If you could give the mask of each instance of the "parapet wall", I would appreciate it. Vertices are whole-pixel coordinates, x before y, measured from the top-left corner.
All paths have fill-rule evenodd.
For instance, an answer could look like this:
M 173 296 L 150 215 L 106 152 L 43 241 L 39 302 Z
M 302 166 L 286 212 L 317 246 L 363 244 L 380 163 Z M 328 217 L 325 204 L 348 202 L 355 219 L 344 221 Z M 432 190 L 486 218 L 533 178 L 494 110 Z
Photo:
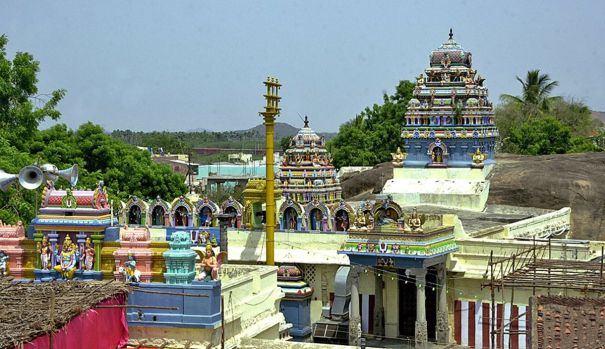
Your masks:
M 504 236 L 508 238 L 544 238 L 553 235 L 557 236 L 569 231 L 571 220 L 571 209 L 567 207 L 558 211 L 545 214 L 539 216 L 509 224 L 504 226 Z M 558 237 L 563 237 L 568 234 L 563 235 Z

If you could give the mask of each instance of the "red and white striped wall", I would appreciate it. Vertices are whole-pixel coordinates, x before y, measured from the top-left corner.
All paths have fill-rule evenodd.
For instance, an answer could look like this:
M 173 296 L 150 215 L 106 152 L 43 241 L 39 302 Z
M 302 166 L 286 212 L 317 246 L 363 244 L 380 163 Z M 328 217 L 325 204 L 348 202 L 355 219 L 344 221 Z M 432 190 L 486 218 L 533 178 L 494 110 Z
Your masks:
M 491 303 L 461 301 L 455 300 L 455 316 L 454 325 L 456 342 L 461 345 L 464 345 L 476 348 L 483 348 L 487 349 L 491 348 L 491 337 L 490 335 L 492 314 Z M 496 348 L 501 349 L 525 349 L 529 347 L 527 333 L 516 333 L 516 331 L 526 331 L 527 315 L 519 317 L 518 321 L 513 321 L 510 325 L 511 334 L 504 333 L 504 348 L 500 348 L 499 344 L 501 339 L 501 334 L 496 335 Z M 526 312 L 527 306 L 521 305 L 501 304 L 497 304 L 496 309 L 496 319 L 495 330 L 501 326 L 503 321 L 507 324 L 519 315 Z M 509 328 L 505 328 L 506 333 Z

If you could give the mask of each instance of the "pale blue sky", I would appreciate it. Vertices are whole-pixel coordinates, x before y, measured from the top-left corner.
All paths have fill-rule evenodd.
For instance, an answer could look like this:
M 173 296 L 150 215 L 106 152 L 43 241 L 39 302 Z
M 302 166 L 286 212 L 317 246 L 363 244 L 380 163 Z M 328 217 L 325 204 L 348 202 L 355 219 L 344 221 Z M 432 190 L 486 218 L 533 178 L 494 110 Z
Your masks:
M 473 66 L 484 79 L 493 101 L 502 93 L 518 95 L 521 87 L 514 76 L 524 77 L 529 69 L 539 69 L 561 83 L 554 94 L 581 98 L 592 110 L 605 111 L 605 2 L 601 1 L 358 1 L 20 1 L 0 0 L 0 32 L 9 36 L 8 55 L 11 60 L 17 50 L 31 52 L 41 63 L 39 88 L 42 94 L 60 88 L 67 88 L 67 95 L 58 107 L 63 114 L 60 121 L 73 129 L 90 120 L 110 131 L 116 129 L 175 131 L 204 128 L 216 131 L 247 129 L 263 122 L 258 113 L 265 106 L 263 82 L 268 75 L 278 77 L 282 85 L 282 114 L 277 121 L 302 126 L 298 115 L 309 115 L 311 127 L 317 131 L 336 132 L 339 126 L 375 103 L 382 104 L 382 92 L 392 94 L 400 79 L 414 80 L 429 65 L 429 53 L 447 39 L 450 26 L 454 31 L 454 39 L 473 54 Z

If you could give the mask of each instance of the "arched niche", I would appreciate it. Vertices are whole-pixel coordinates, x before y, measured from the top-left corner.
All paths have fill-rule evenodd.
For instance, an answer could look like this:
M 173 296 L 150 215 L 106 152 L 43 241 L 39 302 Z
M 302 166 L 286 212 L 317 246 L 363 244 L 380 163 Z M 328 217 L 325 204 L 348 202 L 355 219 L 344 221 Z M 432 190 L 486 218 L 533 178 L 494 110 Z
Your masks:
M 149 211 L 150 221 L 152 226 L 171 226 L 170 214 L 171 208 L 168 202 L 163 200 L 158 196 L 156 199 L 149 202 Z
M 324 203 L 317 200 L 314 200 L 306 205 L 304 214 L 305 220 L 303 229 L 310 231 L 328 231 L 329 227 L 330 217 L 331 213 L 329 209 Z
M 351 219 L 354 218 L 355 211 L 351 205 L 347 203 L 342 199 L 339 204 L 332 206 L 332 227 L 334 231 L 347 231 L 351 223 Z
M 187 199 L 182 196 L 179 198 L 174 200 L 171 205 L 172 207 L 171 212 L 172 218 L 172 222 L 173 226 L 193 226 L 193 219 L 194 205 Z
M 216 220 L 215 216 L 219 211 L 218 206 L 213 202 L 207 198 L 205 198 L 197 203 L 195 210 L 197 217 L 197 225 L 201 227 L 212 227 L 216 225 Z
M 224 214 L 228 214 L 232 215 L 232 218 L 229 218 L 228 225 L 229 227 L 240 228 L 242 225 L 242 216 L 244 208 L 242 204 L 235 200 L 230 196 L 229 199 L 224 201 L 221 205 L 221 212 Z
M 430 144 L 427 149 L 427 155 L 429 158 L 429 162 L 428 167 L 447 167 L 447 164 L 449 156 L 448 150 L 446 145 L 441 140 L 437 138 L 436 141 Z
M 284 230 L 302 230 L 302 220 L 304 211 L 302 206 L 297 202 L 289 199 L 282 203 L 279 209 L 279 216 L 280 228 Z
M 136 197 L 132 197 L 127 203 L 125 209 L 126 213 L 127 225 L 144 225 L 148 224 L 147 216 L 148 208 L 147 204 L 143 201 L 140 200 Z

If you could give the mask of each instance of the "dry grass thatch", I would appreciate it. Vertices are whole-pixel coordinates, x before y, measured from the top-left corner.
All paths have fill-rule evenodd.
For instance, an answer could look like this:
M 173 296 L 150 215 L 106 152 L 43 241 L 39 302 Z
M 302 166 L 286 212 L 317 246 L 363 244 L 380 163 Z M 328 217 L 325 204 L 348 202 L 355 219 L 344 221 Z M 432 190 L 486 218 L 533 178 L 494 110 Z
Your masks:
M 88 281 L 48 282 L 35 284 L 31 283 L 11 282 L 5 279 L 0 282 L 0 348 L 11 348 L 19 346 L 45 334 L 55 333 L 75 317 L 92 308 L 100 302 L 117 294 L 123 294 L 130 291 L 129 286 L 121 282 L 105 281 Z

